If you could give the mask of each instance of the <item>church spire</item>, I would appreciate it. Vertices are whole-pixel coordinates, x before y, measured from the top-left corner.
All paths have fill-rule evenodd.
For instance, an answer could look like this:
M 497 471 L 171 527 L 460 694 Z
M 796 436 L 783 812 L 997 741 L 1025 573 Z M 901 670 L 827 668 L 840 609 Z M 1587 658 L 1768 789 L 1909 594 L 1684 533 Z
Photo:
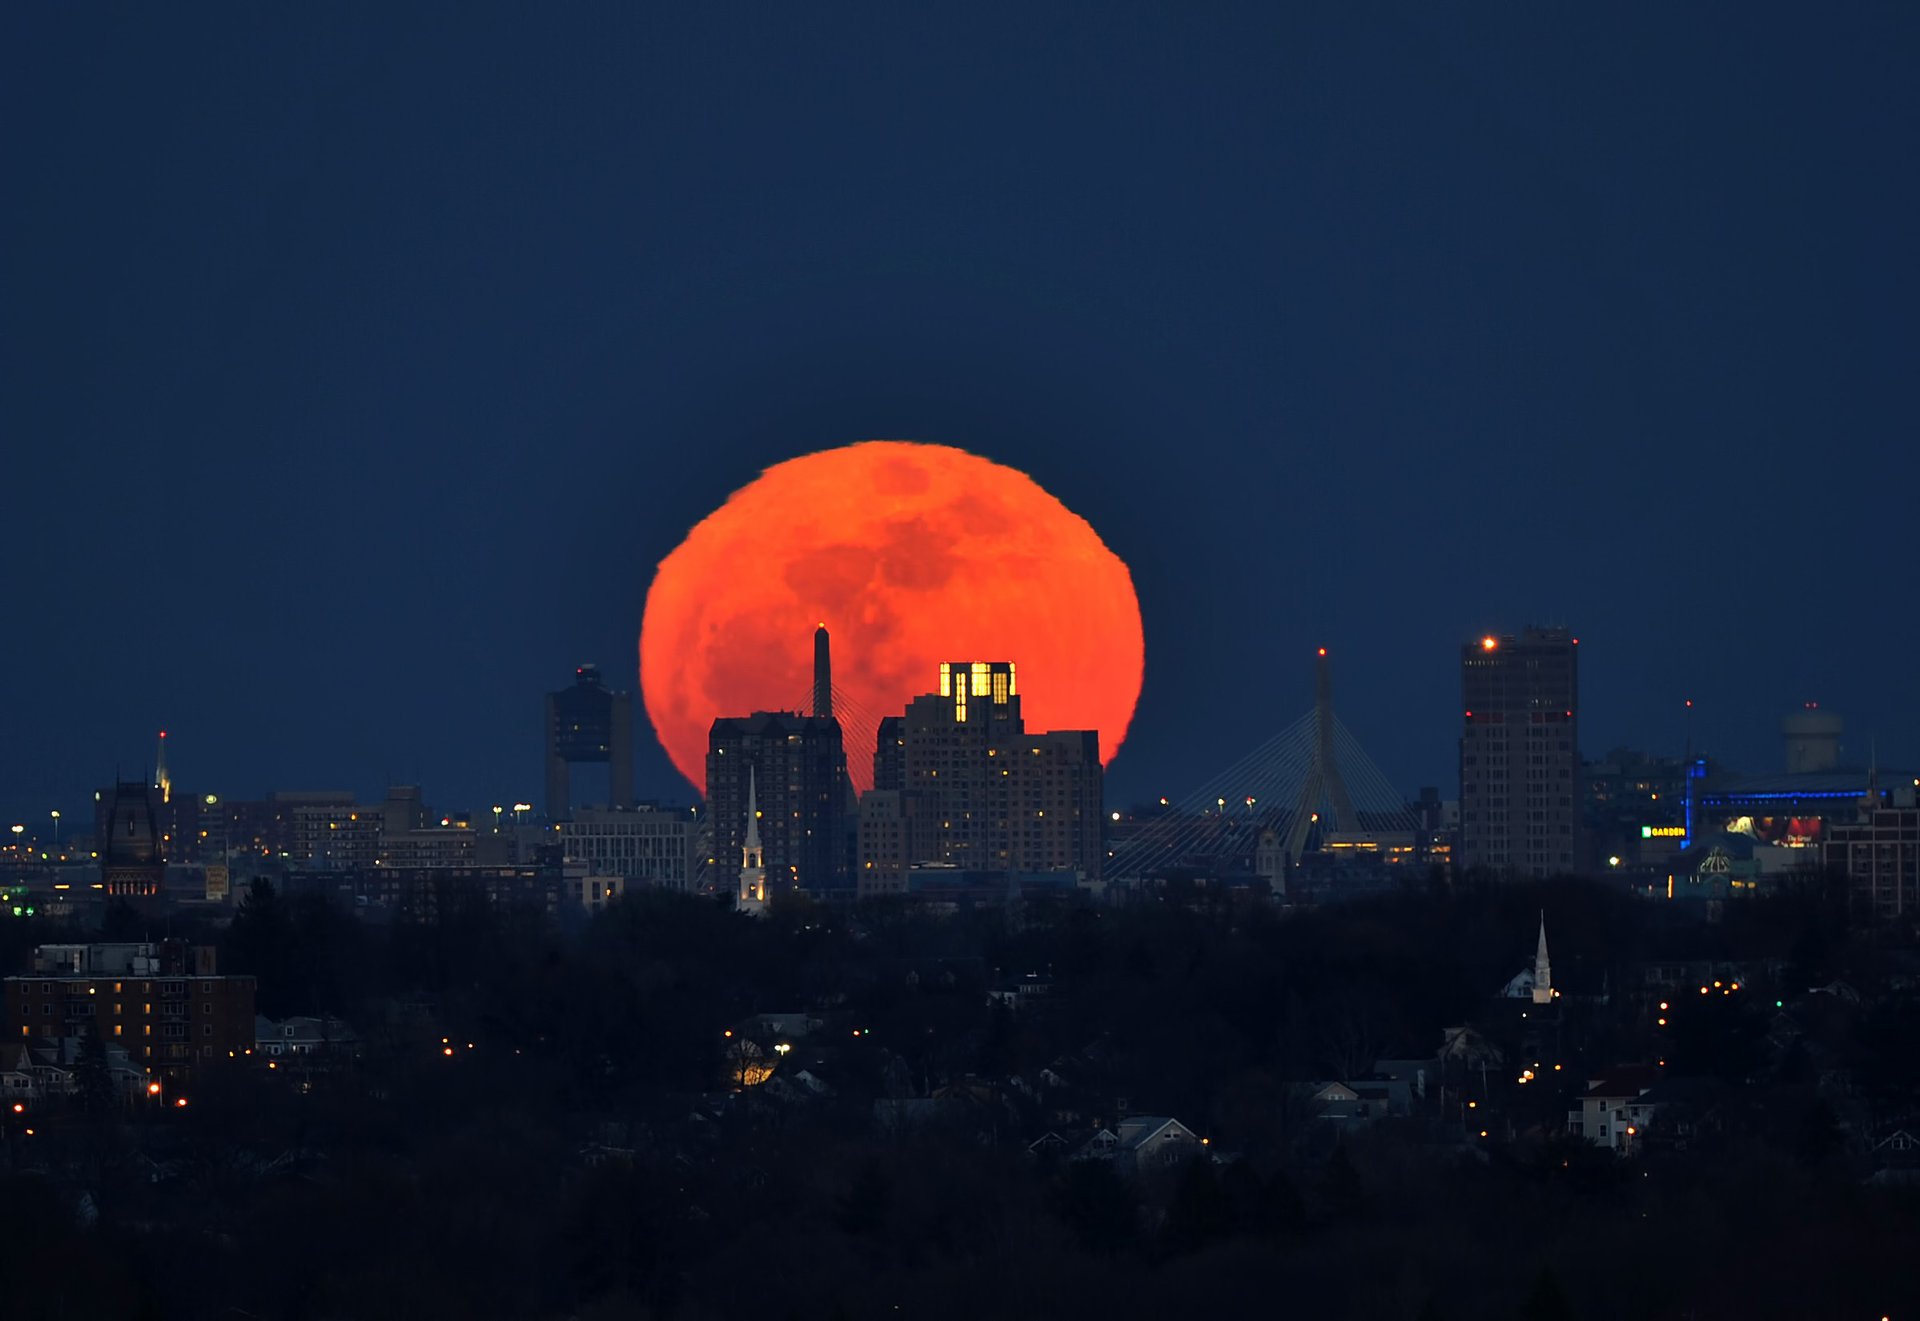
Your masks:
M 754 767 L 749 762 L 749 786 L 737 901 L 738 909 L 761 915 L 765 910 L 766 891 L 763 849 L 758 824 L 757 791 Z
M 1553 998 L 1549 952 L 1544 920 L 1544 911 L 1541 912 L 1534 968 L 1534 982 L 1532 997 L 1535 1004 L 1550 1004 Z

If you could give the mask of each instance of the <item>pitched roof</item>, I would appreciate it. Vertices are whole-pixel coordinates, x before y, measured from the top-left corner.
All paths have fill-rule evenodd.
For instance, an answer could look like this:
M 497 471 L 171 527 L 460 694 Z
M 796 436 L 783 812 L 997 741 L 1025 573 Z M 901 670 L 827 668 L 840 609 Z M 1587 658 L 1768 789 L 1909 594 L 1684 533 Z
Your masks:
M 1641 1095 L 1654 1086 L 1663 1076 L 1660 1069 L 1653 1065 L 1633 1065 L 1616 1067 L 1596 1076 L 1590 1076 L 1584 1098 L 1604 1099 L 1609 1098 L 1633 1098 Z

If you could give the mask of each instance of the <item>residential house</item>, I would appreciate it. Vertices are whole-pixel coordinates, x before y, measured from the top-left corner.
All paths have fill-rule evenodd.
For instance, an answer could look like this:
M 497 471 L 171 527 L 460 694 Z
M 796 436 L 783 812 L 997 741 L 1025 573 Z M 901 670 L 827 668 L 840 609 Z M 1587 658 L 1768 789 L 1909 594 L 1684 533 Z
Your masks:
M 1121 1121 L 1114 1132 L 1116 1140 L 1112 1153 L 1117 1168 L 1125 1173 L 1138 1175 L 1179 1165 L 1196 1156 L 1204 1155 L 1207 1142 L 1178 1120 L 1163 1116 L 1134 1116 Z
M 1580 1109 L 1568 1113 L 1568 1131 L 1594 1144 L 1622 1154 L 1630 1153 L 1658 1107 L 1658 1100 L 1647 1095 L 1661 1079 L 1661 1071 L 1651 1064 L 1618 1067 L 1605 1074 L 1588 1078 L 1586 1092 L 1580 1097 Z

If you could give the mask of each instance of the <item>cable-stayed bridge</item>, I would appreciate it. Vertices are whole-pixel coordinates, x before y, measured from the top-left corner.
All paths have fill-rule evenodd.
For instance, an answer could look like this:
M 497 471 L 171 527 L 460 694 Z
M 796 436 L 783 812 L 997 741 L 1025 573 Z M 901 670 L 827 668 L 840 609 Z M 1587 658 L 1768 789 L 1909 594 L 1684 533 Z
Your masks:
M 1308 850 L 1336 852 L 1352 848 L 1412 850 L 1420 826 L 1405 801 L 1333 712 L 1329 662 L 1324 647 L 1318 656 L 1316 704 L 1291 725 L 1141 825 L 1113 848 L 1103 873 L 1110 880 L 1150 878 L 1185 869 L 1214 870 L 1237 858 L 1263 873 L 1298 864 Z

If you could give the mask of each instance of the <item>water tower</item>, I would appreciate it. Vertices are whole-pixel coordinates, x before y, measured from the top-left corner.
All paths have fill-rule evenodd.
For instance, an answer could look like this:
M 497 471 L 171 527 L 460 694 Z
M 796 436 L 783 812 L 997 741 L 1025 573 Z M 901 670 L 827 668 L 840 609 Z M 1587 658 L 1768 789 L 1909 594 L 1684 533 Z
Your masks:
M 1820 708 L 1818 702 L 1807 702 L 1800 711 L 1791 713 L 1782 719 L 1782 731 L 1786 754 L 1786 770 L 1790 773 L 1829 772 L 1838 766 L 1843 720 L 1840 715 Z

